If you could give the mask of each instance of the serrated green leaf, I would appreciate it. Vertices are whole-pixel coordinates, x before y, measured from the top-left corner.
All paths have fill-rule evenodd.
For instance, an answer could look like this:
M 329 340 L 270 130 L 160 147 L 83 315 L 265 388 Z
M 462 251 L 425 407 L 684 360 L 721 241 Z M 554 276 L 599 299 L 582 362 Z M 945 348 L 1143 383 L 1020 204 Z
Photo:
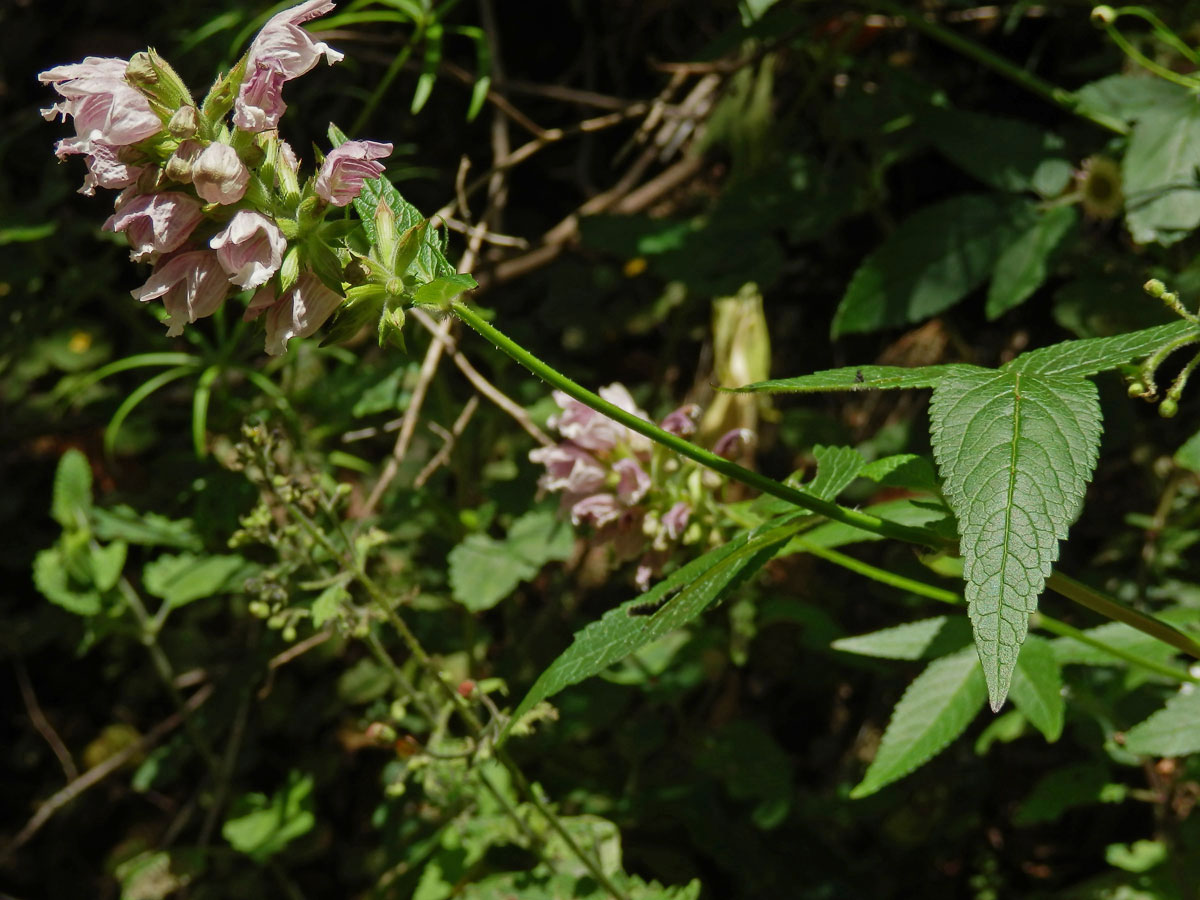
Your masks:
M 964 558 L 965 590 L 993 710 L 998 710 L 1005 698 L 1028 623 L 1069 527 L 1081 509 L 1084 492 L 1096 463 L 1101 427 L 1101 413 L 1095 386 L 1081 378 L 1052 377 L 1005 371 L 980 370 L 945 381 L 935 389 L 930 409 L 932 443 L 943 481 L 943 492 L 960 525 L 960 555 Z
M 971 642 L 971 628 L 968 618 L 961 616 L 943 616 L 935 617 L 888 628 L 867 634 L 844 638 L 834 641 L 831 645 L 833 649 L 855 654 L 881 658 L 907 660 L 939 657 L 959 650 Z
M 872 505 L 865 509 L 869 513 L 892 522 L 917 527 L 929 527 L 936 531 L 948 531 L 952 536 L 953 528 L 948 511 L 940 503 L 926 499 L 916 500 L 905 498 Z M 880 535 L 839 522 L 826 522 L 804 533 L 804 543 L 826 548 L 834 548 L 853 543 L 883 540 Z M 785 554 L 792 552 L 804 552 L 803 548 L 799 548 L 789 545 L 785 550 Z
M 1109 337 L 1069 341 L 1037 349 L 1021 355 L 1001 367 L 1002 371 L 1051 376 L 1090 376 L 1150 356 L 1162 348 L 1192 333 L 1200 340 L 1200 330 L 1186 320 Z
M 1182 756 L 1200 751 L 1200 693 L 1195 686 L 1189 684 L 1167 702 L 1166 706 L 1129 730 L 1125 736 L 1125 749 L 1134 754 L 1157 756 Z
M 529 512 L 517 519 L 510 528 L 504 543 L 516 554 L 538 568 L 552 561 L 564 561 L 570 558 L 574 549 L 575 537 L 572 527 L 547 508 Z
M 986 314 L 989 319 L 995 319 L 1027 300 L 1045 281 L 1049 273 L 1049 259 L 1079 219 L 1073 206 L 1058 206 L 1047 210 L 1030 229 L 1015 240 L 1001 255 L 992 278 L 986 302 Z
M 1176 464 L 1193 472 L 1200 472 L 1200 432 L 1197 432 L 1182 445 L 1177 450 L 1173 458 Z
M 911 368 L 891 366 L 867 366 L 832 369 L 795 377 L 762 381 L 736 388 L 721 388 L 731 392 L 802 393 L 881 389 L 930 388 L 961 371 L 967 371 L 974 367 L 953 364 Z
M 240 583 L 237 577 L 247 568 L 247 561 L 240 556 L 227 555 L 197 556 L 189 553 L 176 555 L 165 554 L 145 565 L 143 573 L 144 586 L 147 592 L 164 600 L 169 607 L 174 608 L 239 587 Z
M 364 179 L 362 190 L 354 205 L 371 245 L 375 246 L 378 242 L 374 220 L 376 209 L 381 201 L 386 201 L 395 216 L 395 229 L 398 237 L 424 220 L 424 216 L 411 204 L 406 201 L 392 183 L 384 178 Z M 406 273 L 396 274 L 412 274 L 420 283 L 431 282 L 440 277 L 456 274 L 455 268 L 450 264 L 446 257 L 435 229 L 429 228 L 425 232 L 421 246 Z
M 261 862 L 283 849 L 286 845 L 310 831 L 316 822 L 311 796 L 313 787 L 313 777 L 294 771 L 289 774 L 287 784 L 269 800 L 261 794 L 245 794 L 234 806 L 233 814 L 225 822 L 222 828 L 222 835 L 235 850 Z
M 441 308 L 466 291 L 478 287 L 476 280 L 469 274 L 456 274 L 448 276 L 444 276 L 433 281 L 419 286 L 414 292 L 414 300 L 417 304 L 433 306 Z
M 928 318 L 952 306 L 989 278 L 1003 252 L 1034 219 L 1033 206 L 1028 201 L 1010 196 L 962 194 L 922 210 L 905 220 L 863 263 L 855 273 L 838 308 L 831 330 L 834 337 L 898 326 Z
M 849 795 L 853 798 L 862 798 L 909 774 L 941 751 L 963 732 L 986 702 L 987 690 L 977 655 L 971 647 L 934 661 L 913 681 L 895 708 L 876 755 L 862 781 Z
M 64 529 L 76 529 L 84 525 L 92 504 L 92 471 L 86 456 L 79 450 L 73 448 L 66 451 L 60 459 L 56 471 L 53 487 L 51 515 Z
M 866 465 L 866 461 L 856 449 L 842 446 L 832 447 L 818 445 L 812 450 L 818 465 L 816 474 L 807 487 L 807 491 L 824 499 L 833 499 L 854 481 Z
M 95 615 L 101 611 L 101 594 L 93 589 L 77 590 L 71 586 L 66 564 L 58 547 L 40 551 L 35 557 L 33 569 L 33 579 L 35 587 L 49 601 L 76 615 L 87 616 Z
M 859 473 L 860 477 L 867 478 L 885 486 L 898 487 L 925 491 L 933 493 L 938 491 L 939 487 L 933 466 L 927 458 L 914 454 L 897 454 L 872 461 Z
M 1183 92 L 1175 103 L 1164 104 L 1141 113 L 1134 127 L 1122 164 L 1123 188 L 1126 200 L 1126 223 L 1134 241 L 1140 244 L 1155 242 L 1164 245 L 1176 243 L 1200 224 L 1200 184 L 1195 171 L 1200 162 L 1200 100 L 1188 92 Z
M 172 520 L 156 513 L 140 512 L 122 504 L 109 510 L 98 507 L 93 508 L 90 516 L 95 536 L 103 540 L 119 540 L 128 543 L 150 546 L 169 546 L 187 550 L 199 550 L 202 544 L 194 529 L 191 520 Z
M 1147 661 L 1152 665 L 1165 663 L 1177 653 L 1171 646 L 1152 636 L 1121 622 L 1111 622 L 1086 630 L 1083 634 L 1108 646 Z M 1099 648 L 1070 637 L 1061 637 L 1052 642 L 1059 665 L 1080 664 L 1095 666 L 1127 666 L 1124 660 Z M 1200 618 L 1200 609 L 1177 607 L 1156 613 L 1156 618 L 1185 631 Z
M 1065 702 L 1062 692 L 1062 680 L 1060 668 L 1053 647 L 1049 641 L 1036 636 L 1028 636 L 1021 649 L 1011 683 L 1011 696 L 1015 705 L 1030 723 L 1044 735 L 1047 741 L 1053 743 L 1061 736 L 1065 714 Z
M 1030 123 L 1011 118 L 954 109 L 932 107 L 918 115 L 918 125 L 922 134 L 944 155 L 961 168 L 986 184 L 1003 191 L 1021 192 L 1032 189 L 1037 171 L 1048 160 L 1061 158 L 1063 142 L 1061 138 Z
M 610 611 L 575 634 L 573 643 L 541 674 L 509 719 L 516 722 L 537 703 L 608 668 L 643 646 L 659 639 L 697 616 L 726 590 L 750 576 L 778 551 L 799 526 L 804 515 L 788 515 L 750 532 L 743 532 L 725 544 L 690 562 L 643 594 Z

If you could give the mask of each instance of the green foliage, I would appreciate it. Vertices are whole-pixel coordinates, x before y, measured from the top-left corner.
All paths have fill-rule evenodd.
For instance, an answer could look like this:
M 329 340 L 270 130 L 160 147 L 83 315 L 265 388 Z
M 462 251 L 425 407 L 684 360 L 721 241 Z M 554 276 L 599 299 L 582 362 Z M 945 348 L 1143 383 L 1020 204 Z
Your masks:
M 1083 380 L 1031 374 L 981 371 L 947 380 L 935 388 L 930 411 L 932 441 L 948 503 L 958 519 L 964 563 L 965 590 L 993 711 L 1003 705 L 1032 612 L 1058 553 L 1058 546 L 1082 507 L 1084 491 L 1097 460 L 1101 415 L 1095 387 Z
M 569 525 L 558 519 L 551 510 L 529 512 L 513 523 L 504 540 L 497 540 L 485 534 L 470 534 L 451 551 L 448 558 L 450 583 L 455 600 L 473 612 L 488 610 L 510 594 L 520 582 L 532 579 L 547 562 L 569 559 L 574 546 L 574 535 Z
M 1126 732 L 1124 744 L 1129 751 L 1138 754 L 1160 756 L 1179 756 L 1200 752 L 1200 694 L 1194 689 L 1194 685 L 1187 685 L 1180 694 L 1170 699 L 1165 707 Z
M 943 311 L 987 280 L 1008 248 L 1035 221 L 1031 204 L 1018 198 L 964 194 L 923 210 L 906 219 L 862 264 L 847 287 L 832 324 L 832 336 L 871 331 L 916 322 Z
M 853 798 L 866 797 L 908 774 L 940 752 L 964 731 L 982 707 L 987 697 L 987 689 L 978 656 L 971 647 L 933 661 L 910 685 L 893 712 L 876 754 L 862 781 L 850 792 Z
M 910 660 L 937 658 L 960 649 L 971 641 L 971 632 L 968 620 L 960 616 L 951 617 L 940 616 L 895 626 L 869 634 L 839 639 L 832 643 L 832 648 L 846 652 L 889 659 Z
M 293 771 L 288 774 L 286 784 L 269 798 L 259 793 L 246 794 L 236 801 L 221 830 L 222 835 L 235 850 L 261 862 L 282 851 L 288 844 L 310 832 L 316 821 L 313 809 L 312 791 L 314 782 L 312 776 Z

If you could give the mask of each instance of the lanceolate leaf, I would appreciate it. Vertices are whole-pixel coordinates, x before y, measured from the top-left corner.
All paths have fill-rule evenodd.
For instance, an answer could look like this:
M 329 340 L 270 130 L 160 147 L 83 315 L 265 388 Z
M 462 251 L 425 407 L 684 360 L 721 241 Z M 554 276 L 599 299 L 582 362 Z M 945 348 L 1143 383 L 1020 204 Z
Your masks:
M 800 393 L 878 389 L 926 388 L 937 386 L 943 379 L 962 371 L 968 371 L 974 367 L 950 364 L 911 368 L 891 366 L 871 366 L 851 367 L 821 371 L 807 375 L 759 382 L 728 390 L 737 392 Z
M 731 585 L 745 579 L 763 565 L 797 530 L 804 515 L 791 514 L 739 536 L 686 565 L 645 593 L 612 610 L 576 634 L 573 644 L 544 671 L 513 713 L 509 721 L 517 721 L 537 703 L 604 670 L 641 647 L 682 626 L 699 614 Z
M 1028 621 L 1058 553 L 1058 544 L 1078 514 L 1097 456 L 1102 418 L 1094 385 L 1084 379 L 1031 375 L 1009 370 L 977 371 L 945 381 L 935 389 L 930 410 L 932 443 L 943 479 L 943 491 L 958 519 L 964 563 L 965 591 L 993 710 L 998 710 L 1006 697 L 1019 650 L 1028 630 Z
M 1050 743 L 1061 737 L 1065 714 L 1065 702 L 1062 692 L 1061 670 L 1053 647 L 1048 640 L 1031 635 L 1025 642 L 1019 655 L 1011 686 L 1011 695 L 1015 705 L 1030 723 L 1040 731 Z
M 863 780 L 851 793 L 852 798 L 865 797 L 910 773 L 936 755 L 963 732 L 985 703 L 987 692 L 977 656 L 972 647 L 934 661 L 913 681 L 895 708 L 876 755 Z
M 1125 748 L 1133 753 L 1157 756 L 1181 756 L 1192 753 L 1200 752 L 1200 691 L 1192 689 L 1187 693 L 1179 693 L 1169 701 L 1166 706 L 1126 733 Z
M 838 639 L 831 644 L 832 648 L 845 652 L 881 658 L 911 660 L 936 657 L 958 650 L 970 643 L 971 636 L 969 623 L 963 615 L 953 616 L 940 616 L 903 624 L 867 634 Z
M 1005 371 L 1052 376 L 1089 376 L 1150 356 L 1162 348 L 1190 334 L 1200 341 L 1200 333 L 1193 324 L 1186 321 L 1177 322 L 1110 337 L 1062 342 L 1023 354 L 1002 367 Z
M 989 319 L 995 319 L 1027 300 L 1042 284 L 1048 276 L 1051 257 L 1075 224 L 1078 217 L 1073 206 L 1058 206 L 1045 212 L 1031 228 L 1014 241 L 1004 252 L 998 261 L 989 289 L 986 304 L 986 312 Z

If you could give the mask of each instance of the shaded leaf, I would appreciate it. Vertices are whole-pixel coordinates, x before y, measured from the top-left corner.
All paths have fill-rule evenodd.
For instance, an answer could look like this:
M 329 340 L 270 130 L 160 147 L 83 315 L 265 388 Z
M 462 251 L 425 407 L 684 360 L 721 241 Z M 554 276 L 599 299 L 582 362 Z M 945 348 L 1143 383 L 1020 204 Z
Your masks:
M 721 389 L 736 392 L 797 393 L 878 389 L 928 388 L 936 386 L 945 378 L 954 376 L 957 372 L 969 370 L 973 367 L 951 364 L 910 368 L 893 366 L 870 366 L 850 367 L 821 371 L 807 375 L 758 382 L 740 387 Z
M 888 628 L 867 634 L 844 638 L 834 641 L 831 646 L 839 651 L 880 658 L 911 660 L 939 657 L 960 650 L 971 642 L 971 627 L 967 617 L 959 616 L 939 616 Z
M 93 508 L 90 516 L 95 536 L 104 540 L 120 540 L 128 543 L 149 546 L 166 546 L 190 550 L 200 550 L 201 542 L 190 519 L 173 520 L 155 513 L 134 511 L 130 506 L 121 505 L 111 509 Z
M 35 557 L 33 569 L 33 579 L 35 587 L 48 600 L 74 614 L 84 616 L 96 615 L 101 609 L 101 596 L 99 592 L 91 588 L 77 589 L 71 585 L 65 560 L 58 547 L 40 551 Z
M 986 314 L 989 319 L 995 319 L 1027 300 L 1045 281 L 1049 273 L 1049 262 L 1052 255 L 1077 222 L 1078 216 L 1073 206 L 1057 206 L 1046 211 L 1031 228 L 1015 240 L 1001 255 L 990 285 L 986 303 Z
M 247 565 L 246 559 L 236 555 L 223 555 L 201 556 L 186 553 L 177 555 L 165 554 L 146 564 L 143 573 L 145 591 L 164 600 L 169 607 L 176 608 L 197 600 L 207 598 L 229 590 L 235 586 L 240 588 L 239 574 L 243 573 Z
M 51 515 L 63 528 L 72 529 L 82 527 L 92 506 L 92 475 L 91 468 L 86 456 L 79 450 L 73 448 L 66 451 L 60 459 L 56 471 L 53 488 Z
M 854 275 L 839 306 L 832 325 L 833 336 L 872 331 L 922 320 L 945 310 L 984 282 L 993 272 L 1002 253 L 1033 221 L 1033 207 L 1028 201 L 1008 196 L 966 194 L 954 197 L 920 211 L 906 220 L 864 261 Z
M 1060 137 L 1022 120 L 981 113 L 945 108 L 932 107 L 920 114 L 918 124 L 923 134 L 937 149 L 958 166 L 989 186 L 1005 191 L 1019 192 L 1033 189 L 1038 170 L 1049 161 L 1061 158 L 1063 141 Z
M 472 611 L 482 611 L 490 608 L 510 594 L 520 582 L 533 578 L 546 562 L 568 559 L 574 546 L 574 531 L 549 510 L 533 510 L 514 522 L 506 538 L 500 541 L 483 534 L 469 535 L 449 553 L 449 576 L 454 599 Z
M 222 834 L 235 850 L 261 862 L 283 849 L 286 845 L 310 831 L 316 822 L 311 797 L 313 786 L 313 777 L 292 770 L 285 786 L 269 800 L 262 794 L 245 794 L 235 805 L 232 815 L 224 822 Z
M 1181 756 L 1192 753 L 1200 752 L 1200 692 L 1194 686 L 1189 684 L 1167 702 L 1166 706 L 1129 730 L 1125 736 L 1125 749 L 1136 754 L 1158 756 Z
M 1068 529 L 1081 509 L 1084 491 L 1096 464 L 1102 417 L 1095 387 L 1084 379 L 1038 376 L 1006 371 L 975 370 L 935 387 L 930 411 L 932 444 L 943 480 L 943 491 L 958 520 L 967 599 L 993 710 L 1002 706 L 1031 615 Z
M 1175 243 L 1200 224 L 1200 184 L 1195 171 L 1200 162 L 1200 101 L 1185 90 L 1176 102 L 1155 107 L 1140 113 L 1122 163 L 1123 187 L 1126 199 L 1126 223 L 1135 242 L 1142 244 L 1154 242 L 1164 245 Z
M 1061 736 L 1065 714 L 1065 700 L 1062 694 L 1063 685 L 1060 668 L 1052 644 L 1045 639 L 1030 635 L 1023 644 L 1011 682 L 1011 696 L 1015 705 L 1030 723 L 1042 733 L 1048 742 L 1054 742 Z
M 851 798 L 862 798 L 907 775 L 936 755 L 963 732 L 982 707 L 987 697 L 987 690 L 977 655 L 971 647 L 954 654 L 935 660 L 911 684 L 895 708 L 875 757 L 861 783 L 852 790 Z
M 1013 824 L 1025 826 L 1055 821 L 1070 809 L 1091 804 L 1120 802 L 1125 796 L 1125 786 L 1112 783 L 1110 774 L 1104 766 L 1093 763 L 1081 763 L 1059 768 L 1047 773 L 1034 786 L 1013 817 Z

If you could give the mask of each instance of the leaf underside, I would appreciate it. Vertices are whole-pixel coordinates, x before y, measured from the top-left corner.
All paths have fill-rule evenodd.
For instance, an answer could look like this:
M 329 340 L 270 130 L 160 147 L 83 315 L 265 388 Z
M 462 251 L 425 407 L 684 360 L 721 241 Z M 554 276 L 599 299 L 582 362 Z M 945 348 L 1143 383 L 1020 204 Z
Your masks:
M 1058 546 L 1081 509 L 1085 489 L 1096 464 L 1101 427 L 1101 413 L 1095 386 L 1081 378 L 1029 374 L 1007 370 L 977 370 L 943 382 L 935 388 L 930 409 L 932 444 L 944 482 L 944 495 L 959 521 L 961 553 L 964 559 L 965 593 L 993 710 L 998 710 L 1006 698 L 1021 645 L 1028 631 L 1028 621 L 1058 553 Z

